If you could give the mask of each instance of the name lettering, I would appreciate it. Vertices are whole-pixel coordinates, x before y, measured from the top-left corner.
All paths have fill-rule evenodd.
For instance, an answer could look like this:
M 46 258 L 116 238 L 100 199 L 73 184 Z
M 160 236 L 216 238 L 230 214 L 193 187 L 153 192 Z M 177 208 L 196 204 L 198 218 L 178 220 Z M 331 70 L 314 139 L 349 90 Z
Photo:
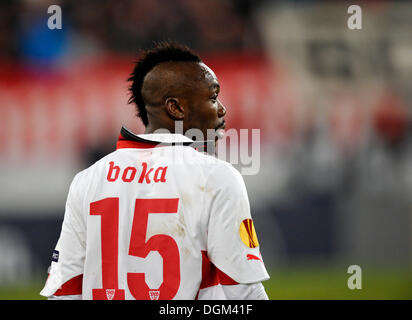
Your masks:
M 131 166 L 129 166 L 123 169 L 119 166 L 114 163 L 114 161 L 109 161 L 109 168 L 107 176 L 107 181 L 114 182 L 118 180 L 119 176 L 122 181 L 128 183 L 135 181 L 142 184 L 144 183 L 148 184 L 152 183 L 165 183 L 166 181 L 167 166 L 161 166 L 157 167 L 149 168 L 147 163 L 143 162 L 141 165 L 141 169 Z

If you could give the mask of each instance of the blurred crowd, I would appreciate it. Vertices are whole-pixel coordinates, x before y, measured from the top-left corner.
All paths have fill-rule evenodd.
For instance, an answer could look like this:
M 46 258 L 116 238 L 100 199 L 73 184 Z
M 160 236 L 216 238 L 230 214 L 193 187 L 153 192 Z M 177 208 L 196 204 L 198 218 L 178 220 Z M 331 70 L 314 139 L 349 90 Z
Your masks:
M 68 55 L 98 54 L 100 52 L 135 53 L 138 49 L 149 47 L 156 41 L 171 39 L 182 42 L 201 52 L 221 52 L 227 50 L 257 50 L 260 46 L 259 36 L 251 16 L 255 10 L 264 0 L 209 0 L 205 1 L 177 0 L 164 1 L 160 0 L 143 1 L 127 0 L 118 1 L 112 0 L 91 0 L 80 3 L 72 0 L 51 2 L 47 0 L 32 1 L 28 0 L 6 0 L 0 2 L 0 59 L 11 61 L 52 61 Z M 62 30 L 47 30 L 47 20 L 51 14 L 47 14 L 47 9 L 50 4 L 58 4 L 62 9 Z

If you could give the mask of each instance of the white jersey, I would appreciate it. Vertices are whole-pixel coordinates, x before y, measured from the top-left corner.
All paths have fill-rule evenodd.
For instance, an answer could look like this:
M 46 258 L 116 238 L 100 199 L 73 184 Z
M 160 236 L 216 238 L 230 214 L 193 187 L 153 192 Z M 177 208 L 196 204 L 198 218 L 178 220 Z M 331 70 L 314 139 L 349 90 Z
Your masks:
M 184 145 L 194 142 L 181 134 L 148 134 L 136 136 L 123 128 L 115 151 L 101 159 L 87 169 L 77 174 L 70 186 L 61 233 L 53 254 L 49 276 L 41 294 L 46 297 L 64 295 L 79 295 L 85 299 L 226 299 L 220 285 L 246 284 L 259 282 L 269 278 L 259 250 L 259 246 L 251 215 L 247 193 L 242 176 L 232 165 Z

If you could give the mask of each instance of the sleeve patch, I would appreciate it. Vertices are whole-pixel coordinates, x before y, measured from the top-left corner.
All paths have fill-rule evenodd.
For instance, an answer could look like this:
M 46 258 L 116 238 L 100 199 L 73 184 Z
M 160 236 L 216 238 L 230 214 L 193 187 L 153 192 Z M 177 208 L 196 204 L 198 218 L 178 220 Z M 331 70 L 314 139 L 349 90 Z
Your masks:
M 59 251 L 55 250 L 54 250 L 52 254 L 52 261 L 54 262 L 58 262 L 59 258 Z
M 244 219 L 240 225 L 239 230 L 240 237 L 242 241 L 247 247 L 251 248 L 255 248 L 259 246 L 259 245 L 256 233 L 252 219 Z

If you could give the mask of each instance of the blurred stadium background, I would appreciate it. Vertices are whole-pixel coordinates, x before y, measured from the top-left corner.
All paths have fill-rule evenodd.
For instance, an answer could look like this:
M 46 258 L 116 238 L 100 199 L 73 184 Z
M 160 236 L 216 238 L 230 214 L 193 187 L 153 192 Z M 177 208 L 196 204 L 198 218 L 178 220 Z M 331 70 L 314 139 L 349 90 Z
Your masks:
M 221 98 L 228 110 L 227 121 L 229 128 L 261 128 L 261 158 L 259 174 L 245 177 L 263 256 L 272 278 L 265 283 L 270 299 L 412 299 L 412 128 L 411 124 L 412 92 L 412 40 L 411 36 L 412 4 L 405 1 L 357 1 L 362 9 L 362 30 L 349 30 L 347 24 L 349 2 L 330 1 L 208 0 L 131 1 L 95 0 L 91 1 L 25 0 L 0 1 L 0 299 L 42 299 L 38 294 L 46 279 L 52 251 L 59 235 L 68 188 L 74 174 L 114 148 L 121 125 L 125 125 L 140 134 L 142 128 L 131 105 L 127 105 L 126 80 L 138 49 L 150 47 L 155 40 L 173 39 L 192 46 L 215 71 L 222 85 Z M 63 15 L 62 30 L 49 30 L 47 8 L 53 4 L 61 5 Z M 347 268 L 351 265 L 362 266 L 362 290 L 349 290 Z

